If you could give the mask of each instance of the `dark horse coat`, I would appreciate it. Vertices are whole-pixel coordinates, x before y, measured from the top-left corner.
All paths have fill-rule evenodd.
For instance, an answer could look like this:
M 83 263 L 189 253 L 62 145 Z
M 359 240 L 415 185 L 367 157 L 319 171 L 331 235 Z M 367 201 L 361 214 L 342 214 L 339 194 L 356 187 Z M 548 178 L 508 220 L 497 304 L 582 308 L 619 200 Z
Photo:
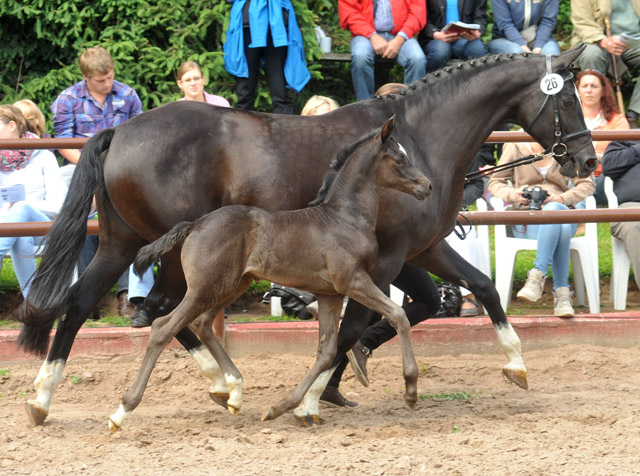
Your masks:
M 77 331 L 100 299 L 132 261 L 139 247 L 156 239 L 182 220 L 192 221 L 210 211 L 228 204 L 242 204 L 274 210 L 302 208 L 315 196 L 330 160 L 339 148 L 378 126 L 390 115 L 397 114 L 394 136 L 419 163 L 418 167 L 432 180 L 434 192 L 426 204 L 392 190 L 382 195 L 376 232 L 380 254 L 370 276 L 383 289 L 394 280 L 406 262 L 469 288 L 486 306 L 508 360 L 507 376 L 526 388 L 526 371 L 520 355 L 519 341 L 507 320 L 491 280 L 463 260 L 443 240 L 453 229 L 460 205 L 466 168 L 493 129 L 507 120 L 518 123 L 546 148 L 566 137 L 567 155 L 556 156 L 566 174 L 588 175 L 596 166 L 595 155 L 585 125 L 572 81 L 568 81 L 551 102 L 539 86 L 548 69 L 544 57 L 536 55 L 488 56 L 432 73 L 397 95 L 358 102 L 322 116 L 303 117 L 268 115 L 180 101 L 147 112 L 122 125 L 99 133 L 85 146 L 66 201 L 48 237 L 49 242 L 27 300 L 17 314 L 24 323 L 19 342 L 26 350 L 46 353 L 49 331 L 55 319 L 66 313 L 57 330 L 54 342 L 36 383 L 38 398 L 29 402 L 34 423 L 43 422 Z M 186 287 L 176 253 L 164 255 L 159 277 L 147 300 L 150 312 L 157 316 L 168 313 L 182 298 Z M 100 219 L 100 248 L 89 267 L 72 287 L 68 288 L 73 267 L 83 243 L 92 194 L 96 193 Z M 369 321 L 370 311 L 351 301 L 341 327 L 337 360 L 354 344 Z M 568 79 L 568 68 L 582 50 L 578 48 L 552 60 L 552 70 Z M 415 302 L 424 304 L 421 314 L 438 308 L 433 296 L 410 290 Z M 176 336 L 189 350 L 201 345 L 187 328 Z M 555 136 L 554 104 L 556 104 L 560 137 Z

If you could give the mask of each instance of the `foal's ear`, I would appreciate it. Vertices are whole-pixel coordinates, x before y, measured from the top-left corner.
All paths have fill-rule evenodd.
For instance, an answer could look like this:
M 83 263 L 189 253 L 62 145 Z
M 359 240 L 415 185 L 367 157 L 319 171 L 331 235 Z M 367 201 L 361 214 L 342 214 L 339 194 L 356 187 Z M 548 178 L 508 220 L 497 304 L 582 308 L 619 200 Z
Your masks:
M 580 43 L 575 47 L 561 54 L 558 58 L 554 58 L 553 61 L 554 71 L 557 71 L 567 69 L 571 64 L 575 62 L 585 49 L 587 45 Z
M 394 128 L 394 123 L 396 115 L 394 114 L 387 120 L 383 126 L 380 134 L 381 138 L 381 142 L 383 143 L 392 135 Z

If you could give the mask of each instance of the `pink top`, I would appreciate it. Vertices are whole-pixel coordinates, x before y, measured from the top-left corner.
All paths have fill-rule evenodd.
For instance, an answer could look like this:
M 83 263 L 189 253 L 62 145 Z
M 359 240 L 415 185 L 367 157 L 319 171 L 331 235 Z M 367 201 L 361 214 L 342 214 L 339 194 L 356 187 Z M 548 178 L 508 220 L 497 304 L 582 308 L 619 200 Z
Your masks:
M 230 103 L 224 98 L 220 96 L 210 94 L 203 90 L 204 97 L 206 103 L 221 107 L 225 107 L 230 108 Z M 178 100 L 186 100 L 184 97 Z

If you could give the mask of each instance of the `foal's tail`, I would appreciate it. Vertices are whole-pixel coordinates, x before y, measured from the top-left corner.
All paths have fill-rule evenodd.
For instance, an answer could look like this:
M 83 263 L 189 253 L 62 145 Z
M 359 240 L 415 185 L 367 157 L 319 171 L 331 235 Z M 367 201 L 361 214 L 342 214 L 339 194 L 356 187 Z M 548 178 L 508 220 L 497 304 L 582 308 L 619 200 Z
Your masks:
M 47 241 L 40 265 L 35 274 L 29 294 L 25 301 L 14 313 L 14 318 L 24 323 L 18 339 L 18 345 L 26 351 L 42 356 L 46 355 L 49 341 L 49 334 L 55 320 L 64 312 L 73 273 L 86 239 L 88 216 L 91 208 L 92 198 L 95 193 L 104 193 L 103 159 L 100 155 L 108 149 L 114 134 L 114 129 L 105 129 L 90 139 L 84 147 L 71 181 L 68 193 L 61 210 L 47 235 Z
M 134 271 L 138 276 L 142 277 L 143 273 L 156 261 L 164 254 L 170 251 L 178 245 L 184 242 L 184 241 L 191 232 L 194 226 L 194 222 L 187 222 L 186 221 L 177 224 L 168 232 L 155 241 L 141 248 L 138 252 L 134 262 Z

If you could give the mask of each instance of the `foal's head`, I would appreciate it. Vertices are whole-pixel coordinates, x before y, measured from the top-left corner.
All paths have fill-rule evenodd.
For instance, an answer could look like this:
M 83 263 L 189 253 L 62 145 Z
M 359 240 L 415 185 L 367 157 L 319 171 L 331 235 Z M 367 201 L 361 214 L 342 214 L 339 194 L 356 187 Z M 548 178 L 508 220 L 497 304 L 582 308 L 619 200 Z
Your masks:
M 420 200 L 427 198 L 431 193 L 432 186 L 430 180 L 419 170 L 412 163 L 403 147 L 391 137 L 393 132 L 395 115 L 385 122 L 381 129 L 370 133 L 342 149 L 331 163 L 331 169 L 325 176 L 321 187 L 316 198 L 308 205 L 313 206 L 321 204 L 326 200 L 340 173 L 349 173 L 345 170 L 347 163 L 355 161 L 359 164 L 375 168 L 376 172 L 374 180 L 380 188 L 392 188 L 409 194 Z
M 374 140 L 375 147 L 379 147 L 377 182 L 380 187 L 396 189 L 411 195 L 420 200 L 424 200 L 431 194 L 432 186 L 431 181 L 418 169 L 414 165 L 403 147 L 391 137 L 394 128 L 395 114 L 387 120 Z

